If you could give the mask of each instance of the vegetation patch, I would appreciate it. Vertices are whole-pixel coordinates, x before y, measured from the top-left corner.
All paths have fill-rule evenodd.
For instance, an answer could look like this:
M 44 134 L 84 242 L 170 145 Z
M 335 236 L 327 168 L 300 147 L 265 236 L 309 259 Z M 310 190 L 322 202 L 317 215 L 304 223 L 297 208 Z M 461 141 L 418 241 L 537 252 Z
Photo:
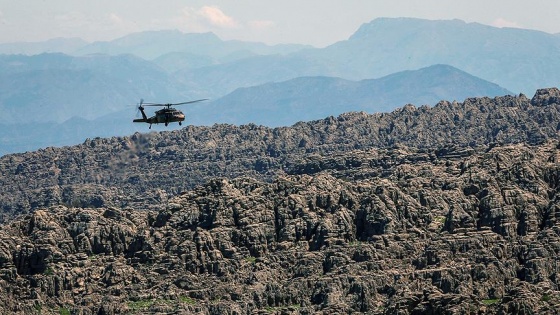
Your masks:
M 482 303 L 486 305 L 492 305 L 500 303 L 500 299 L 484 299 L 486 300 L 482 300 Z
M 445 224 L 446 220 L 446 217 L 444 216 L 436 216 L 435 219 L 436 222 L 443 224 Z
M 53 271 L 52 267 L 49 266 L 44 272 L 45 275 L 50 276 L 54 274 L 54 269 Z
M 140 299 L 142 300 L 134 301 L 129 301 L 128 303 L 128 307 L 133 311 L 145 310 L 149 308 L 154 304 L 154 300 L 148 299 Z
M 250 256 L 246 258 L 246 261 L 250 263 L 255 264 L 256 262 L 256 257 Z
M 192 305 L 196 304 L 196 301 L 193 299 L 187 296 L 182 296 L 178 299 L 180 299 L 180 301 L 186 304 Z
M 268 313 L 274 313 L 280 311 L 292 313 L 295 311 L 299 310 L 301 308 L 300 305 L 296 304 L 292 304 L 294 305 L 284 306 L 269 306 L 265 307 L 265 311 Z

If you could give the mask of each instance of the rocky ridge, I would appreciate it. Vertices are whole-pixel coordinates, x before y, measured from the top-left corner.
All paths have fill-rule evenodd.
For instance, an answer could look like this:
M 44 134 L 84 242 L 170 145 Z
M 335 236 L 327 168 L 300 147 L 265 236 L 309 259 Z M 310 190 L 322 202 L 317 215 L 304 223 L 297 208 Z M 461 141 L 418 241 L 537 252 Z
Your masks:
M 523 96 L 467 100 L 463 103 L 441 103 L 433 108 L 408 106 L 389 114 L 355 113 L 273 130 L 257 126 L 218 126 L 200 129 L 190 127 L 175 133 L 91 140 L 79 146 L 9 156 L 2 159 L 2 181 L 19 184 L 22 193 L 38 203 L 21 207 L 28 214 L 6 221 L 0 231 L 0 313 L 40 314 L 268 314 L 361 313 L 380 314 L 555 314 L 560 308 L 558 277 L 560 198 L 560 176 L 558 126 L 558 89 L 539 90 L 531 101 Z M 113 196 L 126 193 L 126 185 L 138 189 L 124 203 Z M 1 197 L 5 205 L 18 196 L 15 189 Z M 167 187 L 179 187 L 185 190 L 172 197 Z M 30 177 L 37 179 L 28 191 L 23 180 Z M 43 189 L 55 178 L 57 184 L 50 190 Z M 238 176 L 249 169 L 249 176 Z
M 114 206 L 120 208 L 129 206 L 137 208 L 153 204 L 155 209 L 168 198 L 204 183 L 213 176 L 235 177 L 245 175 L 267 182 L 284 173 L 287 166 L 302 156 L 329 156 L 333 153 L 399 146 L 418 148 L 437 155 L 450 150 L 461 150 L 483 146 L 517 143 L 537 144 L 557 137 L 560 126 L 560 91 L 555 88 L 538 90 L 533 98 L 529 99 L 523 95 L 488 98 L 471 98 L 461 103 L 443 101 L 432 107 L 407 105 L 390 113 L 350 113 L 317 121 L 298 123 L 291 127 L 275 128 L 253 125 L 215 125 L 211 127 L 188 126 L 178 131 L 144 134 L 106 139 L 88 139 L 82 145 L 59 148 L 48 148 L 29 153 L 6 155 L 0 159 L 0 222 L 38 208 L 61 204 L 69 206 L 90 207 Z
M 235 179 L 217 178 L 171 199 L 161 211 L 139 209 L 52 207 L 39 210 L 4 225 L 0 233 L 0 286 L 3 293 L 0 311 L 27 314 L 39 311 L 45 315 L 64 309 L 76 314 L 267 314 L 361 313 L 380 314 L 553 314 L 560 308 L 558 256 L 560 251 L 559 143 L 551 140 L 539 145 L 515 144 L 434 157 L 417 149 L 404 148 L 356 151 L 325 158 L 312 157 L 292 168 L 306 170 L 309 164 L 329 165 L 316 174 L 285 175 L 268 183 L 245 177 Z M 387 157 L 392 163 L 378 164 L 380 156 Z

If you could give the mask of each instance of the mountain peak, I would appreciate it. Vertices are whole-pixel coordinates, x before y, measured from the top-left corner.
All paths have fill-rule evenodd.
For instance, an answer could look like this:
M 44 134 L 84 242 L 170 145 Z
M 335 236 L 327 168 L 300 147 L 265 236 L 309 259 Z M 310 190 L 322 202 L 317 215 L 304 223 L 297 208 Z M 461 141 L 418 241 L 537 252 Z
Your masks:
M 362 24 L 358 30 L 349 39 L 358 39 L 366 37 L 372 32 L 391 32 L 399 31 L 403 29 L 407 29 L 412 31 L 421 27 L 425 27 L 429 26 L 434 27 L 444 25 L 457 27 L 467 25 L 465 21 L 459 19 L 445 20 L 429 20 L 425 19 L 404 17 L 394 18 L 381 17 L 375 19 L 370 22 Z

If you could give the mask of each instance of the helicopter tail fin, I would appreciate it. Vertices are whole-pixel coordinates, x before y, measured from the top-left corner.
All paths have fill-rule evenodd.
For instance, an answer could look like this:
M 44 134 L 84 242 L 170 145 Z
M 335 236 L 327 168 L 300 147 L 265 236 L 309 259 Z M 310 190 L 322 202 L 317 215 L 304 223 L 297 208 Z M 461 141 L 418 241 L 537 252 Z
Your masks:
M 142 116 L 142 120 L 138 119 L 134 120 L 134 122 L 147 122 L 148 120 L 147 116 L 144 111 L 144 107 L 142 106 L 144 101 L 145 100 L 141 99 L 139 104 L 138 109 L 141 112 Z

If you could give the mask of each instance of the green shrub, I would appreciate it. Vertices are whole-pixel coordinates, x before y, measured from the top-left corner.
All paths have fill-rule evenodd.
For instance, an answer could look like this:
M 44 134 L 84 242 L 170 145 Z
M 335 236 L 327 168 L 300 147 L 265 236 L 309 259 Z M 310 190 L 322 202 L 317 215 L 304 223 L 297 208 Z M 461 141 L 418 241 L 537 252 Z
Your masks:
M 482 301 L 484 303 L 482 304 L 488 305 L 492 305 L 500 303 L 500 299 L 486 299 Z
M 250 256 L 246 258 L 246 261 L 251 262 L 249 263 L 255 264 L 256 260 L 256 257 Z
M 179 298 L 181 302 L 192 305 L 196 304 L 196 301 L 193 299 L 187 296 L 182 296 Z
M 147 309 L 154 304 L 154 301 L 149 299 L 142 299 L 144 300 L 133 301 L 129 301 L 128 303 L 128 307 L 134 311 L 141 310 L 145 310 Z

